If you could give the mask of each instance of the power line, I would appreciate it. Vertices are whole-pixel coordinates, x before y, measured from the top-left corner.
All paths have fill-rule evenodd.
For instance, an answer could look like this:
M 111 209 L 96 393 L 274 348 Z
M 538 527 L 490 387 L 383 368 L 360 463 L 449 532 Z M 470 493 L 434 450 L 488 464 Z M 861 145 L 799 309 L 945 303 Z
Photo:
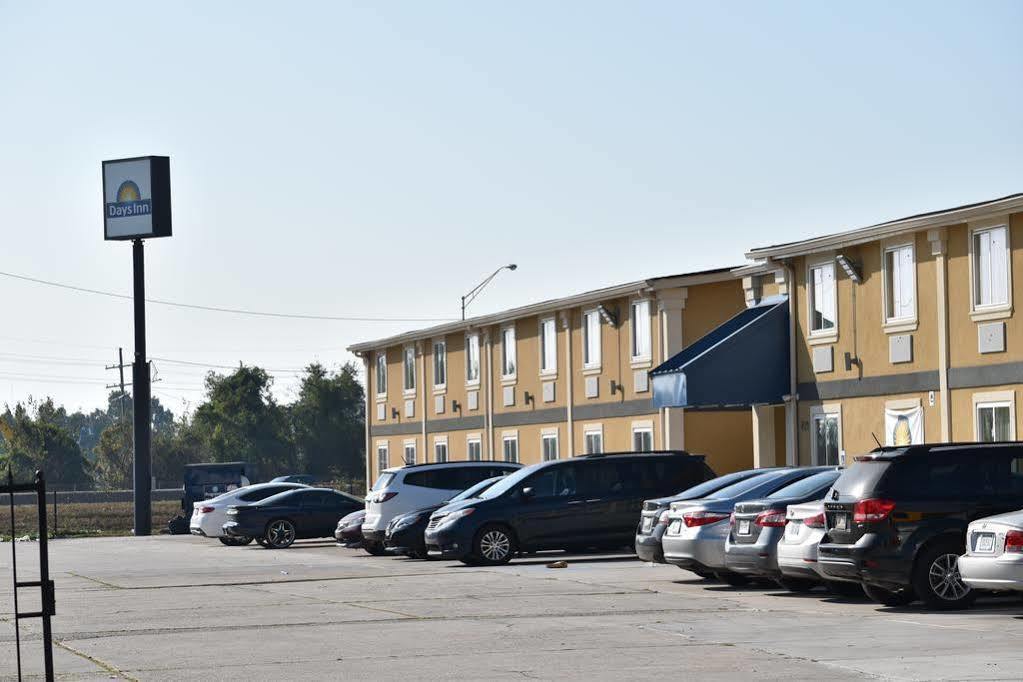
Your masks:
M 444 322 L 453 321 L 453 318 L 398 318 L 343 316 L 331 316 L 259 311 L 193 304 L 146 298 L 146 302 L 164 306 L 233 314 L 264 317 L 315 320 L 357 322 Z M 121 299 L 133 300 L 130 295 L 55 282 L 8 272 L 0 271 L 0 276 L 63 289 Z

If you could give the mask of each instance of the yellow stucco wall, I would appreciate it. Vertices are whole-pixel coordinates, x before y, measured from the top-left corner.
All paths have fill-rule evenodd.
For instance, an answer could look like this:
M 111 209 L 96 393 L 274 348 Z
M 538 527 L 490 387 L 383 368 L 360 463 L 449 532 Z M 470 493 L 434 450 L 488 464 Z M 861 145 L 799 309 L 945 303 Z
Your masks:
M 753 464 L 753 446 L 752 413 L 748 410 L 720 411 L 686 410 L 685 417 L 686 448 L 689 452 L 707 455 L 707 464 L 719 475 L 750 468 Z

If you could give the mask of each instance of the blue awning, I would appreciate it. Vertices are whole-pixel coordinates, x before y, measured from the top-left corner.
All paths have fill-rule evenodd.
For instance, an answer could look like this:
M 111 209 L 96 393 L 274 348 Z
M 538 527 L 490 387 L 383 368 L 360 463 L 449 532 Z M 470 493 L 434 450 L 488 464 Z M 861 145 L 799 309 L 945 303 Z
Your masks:
M 789 393 L 789 339 L 788 302 L 786 296 L 774 296 L 736 315 L 650 372 L 653 385 L 654 407 L 734 407 L 781 403 L 783 396 Z

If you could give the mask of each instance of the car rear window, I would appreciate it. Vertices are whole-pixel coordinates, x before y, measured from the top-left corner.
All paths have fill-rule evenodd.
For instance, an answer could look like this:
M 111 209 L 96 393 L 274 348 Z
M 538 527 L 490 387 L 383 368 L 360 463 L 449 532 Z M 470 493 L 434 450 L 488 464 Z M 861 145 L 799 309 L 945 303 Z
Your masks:
M 861 499 L 865 498 L 878 489 L 880 482 L 890 467 L 890 462 L 881 460 L 858 460 L 852 466 L 845 470 L 833 485 L 833 489 L 841 495 Z
M 395 475 L 394 473 L 388 472 L 380 475 L 374 484 L 371 490 L 376 491 L 380 490 L 384 488 L 394 479 Z
M 718 477 L 687 489 L 678 496 L 682 499 L 691 500 L 706 497 L 717 491 L 735 483 L 760 475 L 757 471 L 742 471 Z
M 839 476 L 840 472 L 836 471 L 825 471 L 805 478 L 790 484 L 768 495 L 767 499 L 802 498 L 812 494 L 819 489 L 829 487 L 835 482 Z
M 772 474 L 764 474 L 751 477 L 722 488 L 707 497 L 717 499 L 728 499 L 742 494 L 766 481 L 766 476 L 771 476 Z
M 292 489 L 290 486 L 270 486 L 251 491 L 250 491 L 239 496 L 240 501 L 251 502 L 258 501 L 285 491 Z

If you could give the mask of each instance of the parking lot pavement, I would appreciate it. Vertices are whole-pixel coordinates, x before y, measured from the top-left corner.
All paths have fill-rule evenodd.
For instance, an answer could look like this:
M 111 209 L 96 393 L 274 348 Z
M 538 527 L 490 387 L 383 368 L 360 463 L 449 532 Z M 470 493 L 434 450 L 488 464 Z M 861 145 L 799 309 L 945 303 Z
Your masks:
M 526 557 L 499 568 L 466 567 L 456 562 L 425 562 L 369 555 L 325 542 L 303 542 L 288 550 L 268 551 L 255 546 L 232 548 L 199 538 L 161 536 L 53 541 L 50 561 L 57 585 L 57 616 L 54 620 L 56 669 L 63 679 L 313 679 L 612 679 L 647 678 L 733 679 L 754 676 L 763 679 L 1018 679 L 1023 677 L 1023 601 L 989 600 L 966 612 L 934 613 L 917 608 L 886 609 L 868 602 L 820 594 L 794 595 L 770 588 L 731 589 L 669 566 L 652 566 L 626 556 L 555 555 Z M 0 680 L 15 675 L 9 544 L 0 547 Z M 26 670 L 38 676 L 41 669 L 39 623 L 23 623 L 23 658 Z M 19 578 L 30 579 L 36 545 L 19 545 Z M 567 569 L 546 568 L 552 558 L 567 559 Z

